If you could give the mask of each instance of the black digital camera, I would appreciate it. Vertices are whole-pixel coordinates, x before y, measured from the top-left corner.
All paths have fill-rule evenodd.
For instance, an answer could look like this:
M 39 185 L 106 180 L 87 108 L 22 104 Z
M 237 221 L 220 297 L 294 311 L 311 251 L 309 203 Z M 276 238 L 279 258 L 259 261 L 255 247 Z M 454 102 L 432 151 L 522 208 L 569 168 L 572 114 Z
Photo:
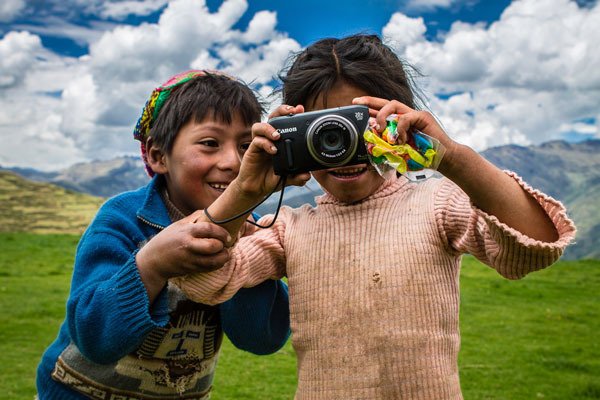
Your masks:
M 278 175 L 288 175 L 317 170 L 364 163 L 368 163 L 368 156 L 364 142 L 363 135 L 368 126 L 369 114 L 368 107 L 360 105 L 348 106 L 309 112 L 288 116 L 276 117 L 267 122 L 279 131 L 281 138 L 274 142 L 278 150 L 273 159 L 274 172 Z

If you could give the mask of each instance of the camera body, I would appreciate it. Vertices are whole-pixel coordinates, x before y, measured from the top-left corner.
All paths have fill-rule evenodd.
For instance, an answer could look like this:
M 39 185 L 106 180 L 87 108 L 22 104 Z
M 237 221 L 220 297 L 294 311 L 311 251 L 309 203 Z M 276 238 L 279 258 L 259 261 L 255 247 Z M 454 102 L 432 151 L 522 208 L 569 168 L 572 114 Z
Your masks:
M 273 159 L 274 172 L 278 175 L 290 175 L 317 170 L 365 163 L 369 162 L 363 135 L 368 126 L 369 114 L 368 107 L 360 105 L 352 105 L 309 112 L 288 116 L 276 117 L 267 122 L 279 131 L 281 138 L 275 142 L 277 152 Z

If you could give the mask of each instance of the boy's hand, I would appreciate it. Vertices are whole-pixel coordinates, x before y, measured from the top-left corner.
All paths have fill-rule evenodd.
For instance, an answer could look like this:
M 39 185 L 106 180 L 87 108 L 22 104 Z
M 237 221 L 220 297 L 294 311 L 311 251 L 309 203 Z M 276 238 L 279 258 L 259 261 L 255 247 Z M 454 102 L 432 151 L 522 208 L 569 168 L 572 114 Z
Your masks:
M 191 273 L 211 271 L 222 267 L 229 259 L 229 254 L 225 245 L 230 239 L 228 231 L 217 225 L 205 222 L 195 222 L 202 215 L 202 211 L 198 211 L 172 224 L 148 241 L 138 252 L 136 256 L 136 263 L 142 280 L 151 299 L 160 292 L 169 278 Z

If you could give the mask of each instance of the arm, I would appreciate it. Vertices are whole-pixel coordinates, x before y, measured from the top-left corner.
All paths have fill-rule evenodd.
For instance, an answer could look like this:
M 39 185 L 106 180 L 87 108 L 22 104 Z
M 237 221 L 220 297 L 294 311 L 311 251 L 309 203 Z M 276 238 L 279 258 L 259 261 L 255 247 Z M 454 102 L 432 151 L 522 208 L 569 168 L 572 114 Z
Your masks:
M 439 172 L 457 184 L 468 196 L 471 201 L 481 210 L 498 218 L 501 222 L 531 238 L 545 242 L 552 242 L 558 240 L 558 233 L 549 217 L 537 201 L 513 179 L 468 147 L 457 143 L 447 136 L 430 113 L 414 110 L 399 102 L 370 97 L 361 97 L 354 100 L 353 104 L 363 104 L 369 107 L 379 126 L 385 127 L 385 117 L 397 113 L 400 117 L 398 124 L 399 142 L 405 143 L 410 130 L 416 129 L 440 141 L 446 149 L 446 153 L 439 166 Z
M 441 237 L 453 253 L 469 253 L 496 270 L 503 276 L 509 279 L 520 279 L 530 272 L 542 269 L 554 263 L 561 255 L 564 249 L 575 237 L 575 226 L 567 216 L 564 206 L 559 202 L 529 186 L 513 173 L 505 173 L 507 177 L 512 180 L 531 196 L 552 222 L 554 228 L 558 233 L 558 239 L 552 242 L 545 242 L 531 238 L 503 223 L 496 217 L 476 207 L 468 197 L 465 192 L 449 180 L 442 180 L 430 197 L 434 198 L 435 215 Z
M 268 280 L 253 288 L 242 288 L 235 294 L 233 298 L 221 304 L 221 320 L 224 331 L 231 341 L 238 348 L 259 355 L 270 354 L 275 352 L 281 348 L 289 338 L 290 332 L 289 301 L 287 284 L 281 280 Z M 256 226 L 246 223 L 243 229 L 243 236 L 249 236 L 258 230 Z M 255 222 L 261 218 L 254 212 L 250 219 Z
M 230 258 L 224 244 L 231 241 L 228 232 L 223 228 L 210 223 L 198 222 L 199 217 L 204 215 L 198 211 L 170 225 L 151 238 L 136 254 L 135 261 L 139 275 L 146 289 L 150 304 L 152 304 L 156 298 L 164 288 L 170 278 L 199 271 L 210 271 L 221 267 Z
M 253 287 L 269 279 L 281 279 L 285 274 L 285 254 L 283 246 L 288 212 L 288 208 L 282 208 L 278 219 L 271 228 L 260 230 L 239 240 L 231 251 L 231 257 L 224 267 L 214 271 L 191 274 L 171 279 L 171 282 L 179 286 L 189 299 L 194 301 L 212 305 L 222 303 L 232 298 L 239 289 Z M 274 216 L 270 215 L 262 218 L 259 222 L 264 225 L 269 223 Z
M 164 326 L 169 320 L 166 290 L 157 295 L 155 300 L 151 305 L 144 285 L 138 273 L 135 258 L 138 249 L 137 244 L 121 230 L 115 228 L 116 224 L 112 224 L 112 219 L 120 217 L 103 207 L 80 241 L 76 256 L 70 294 L 67 304 L 67 313 L 66 320 L 72 340 L 85 357 L 93 361 L 102 364 L 114 362 L 136 349 L 150 331 L 157 327 Z M 124 223 L 121 227 L 127 231 L 139 233 L 132 223 Z
M 243 350 L 261 355 L 274 353 L 285 344 L 290 334 L 289 303 L 287 286 L 282 280 L 268 280 L 255 287 L 240 289 L 233 298 L 221 304 L 221 319 L 224 331 L 235 346 Z
M 142 231 L 127 199 L 111 200 L 103 206 L 79 243 L 76 256 L 70 295 L 67 305 L 67 322 L 72 340 L 86 357 L 97 363 L 110 363 L 116 361 L 137 348 L 151 330 L 167 324 L 169 319 L 166 285 L 157 286 L 151 291 L 137 260 L 142 251 L 138 247 L 151 233 Z M 206 223 L 204 227 L 189 223 L 174 224 L 148 241 L 142 248 L 150 249 L 174 233 L 161 234 L 171 229 L 184 233 L 177 235 L 188 246 L 178 249 L 171 240 L 171 252 L 148 252 L 157 256 L 162 268 L 168 267 L 173 259 L 172 251 L 192 252 L 186 256 L 194 261 L 183 266 L 196 270 L 205 262 L 215 261 L 222 265 L 229 257 L 225 251 L 215 259 L 213 255 L 202 254 L 206 233 L 218 228 Z M 227 234 L 223 229 L 222 242 Z M 199 253 L 191 251 L 200 247 Z M 208 241 L 218 241 L 213 238 Z M 220 242 L 221 250 L 224 244 Z
M 529 237 L 544 242 L 555 242 L 559 237 L 558 231 L 547 213 L 536 199 L 514 179 L 486 160 L 470 148 L 466 146 L 455 143 L 450 151 L 440 165 L 440 172 L 457 184 L 477 207 L 488 214 L 495 216 L 501 222 Z
M 224 193 L 206 209 L 214 220 L 224 220 L 244 212 L 256 206 L 262 200 L 276 189 L 280 182 L 280 177 L 274 174 L 272 164 L 272 157 L 277 150 L 272 141 L 279 140 L 280 134 L 270 125 L 266 123 L 255 123 L 252 128 L 253 139 L 249 148 L 244 155 L 238 176 L 227 188 Z M 232 239 L 229 244 L 232 245 L 250 212 L 246 212 L 238 218 L 220 225 L 229 232 Z M 287 176 L 286 185 L 303 186 L 311 177 L 309 173 Z M 294 107 L 282 105 L 270 117 L 297 112 L 303 112 L 303 106 Z M 198 221 L 210 222 L 207 216 L 203 215 L 198 218 Z

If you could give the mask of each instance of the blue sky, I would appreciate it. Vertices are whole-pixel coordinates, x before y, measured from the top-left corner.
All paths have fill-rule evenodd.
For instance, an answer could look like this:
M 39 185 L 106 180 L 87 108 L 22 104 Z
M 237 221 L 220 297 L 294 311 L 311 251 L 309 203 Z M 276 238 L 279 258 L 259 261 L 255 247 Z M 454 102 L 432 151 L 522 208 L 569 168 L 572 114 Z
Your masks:
M 322 37 L 364 32 L 380 34 L 397 54 L 419 68 L 425 78 L 417 82 L 426 94 L 429 107 L 453 138 L 478 150 L 510 143 L 529 145 L 555 139 L 581 140 L 600 136 L 598 124 L 600 97 L 600 56 L 596 50 L 600 37 L 600 5 L 591 0 L 403 0 L 300 1 L 190 0 L 129 0 L 121 1 L 81 0 L 3 0 L 0 6 L 0 143 L 0 165 L 55 170 L 83 161 L 137 153 L 137 147 L 129 135 L 150 90 L 173 73 L 192 68 L 221 68 L 250 82 L 261 94 L 268 95 L 277 83 L 273 79 L 289 55 Z

